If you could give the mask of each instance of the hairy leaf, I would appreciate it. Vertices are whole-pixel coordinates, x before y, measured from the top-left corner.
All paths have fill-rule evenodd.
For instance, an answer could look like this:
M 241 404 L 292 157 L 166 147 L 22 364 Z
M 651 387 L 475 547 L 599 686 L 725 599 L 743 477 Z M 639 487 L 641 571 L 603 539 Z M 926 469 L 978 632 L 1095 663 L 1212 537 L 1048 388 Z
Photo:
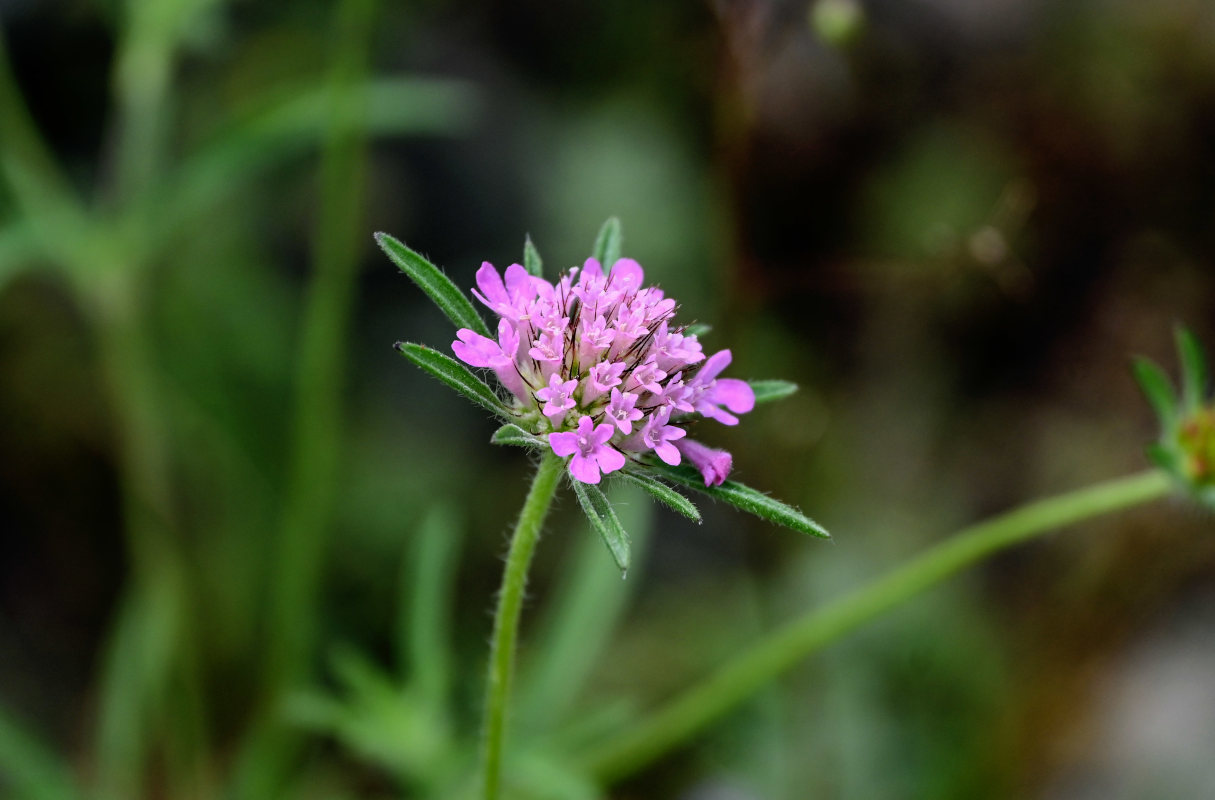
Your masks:
M 545 449 L 549 446 L 540 438 L 526 431 L 522 428 L 512 423 L 507 423 L 498 429 L 491 438 L 491 443 L 501 445 L 509 445 L 539 449 Z
M 800 532 L 823 538 L 830 538 L 830 534 L 820 525 L 793 507 L 772 498 L 748 486 L 732 481 L 726 481 L 719 486 L 705 486 L 700 472 L 689 466 L 683 465 L 672 467 L 658 462 L 644 468 L 651 474 L 682 486 L 693 489 L 713 498 L 725 501 L 744 511 Z
M 597 236 L 593 250 L 593 255 L 601 264 L 606 274 L 612 266 L 621 256 L 622 250 L 622 236 L 621 225 L 618 218 L 612 216 L 602 226 Z
M 1175 333 L 1182 371 L 1182 387 L 1186 412 L 1192 412 L 1201 407 L 1205 398 L 1206 384 L 1208 379 L 1205 358 L 1202 348 L 1198 341 L 1188 329 L 1179 326 Z
M 642 488 L 660 502 L 682 515 L 699 523 L 703 519 L 694 504 L 682 495 L 659 481 L 641 472 L 626 468 L 626 470 L 616 473 L 619 478 Z
M 622 573 L 627 574 L 630 557 L 630 546 L 629 539 L 603 492 L 596 486 L 584 483 L 572 478 L 571 483 L 579 501 L 591 524 L 603 539 Z
M 425 292 L 430 298 L 458 328 L 468 328 L 484 336 L 492 337 L 485 322 L 464 293 L 432 263 L 390 235 L 381 232 L 375 234 L 376 241 L 393 262 Z
M 754 380 L 748 382 L 755 394 L 755 403 L 761 403 L 770 402 L 788 397 L 798 391 L 797 384 L 787 381 L 775 380 Z
M 414 343 L 398 342 L 395 346 L 398 351 L 416 365 L 451 388 L 457 391 L 473 402 L 498 416 L 510 417 L 509 411 L 492 389 L 461 363 L 427 346 Z
M 1136 358 L 1133 363 L 1133 372 L 1138 383 L 1154 410 L 1163 427 L 1168 428 L 1175 422 L 1177 411 L 1177 397 L 1169 379 L 1159 366 L 1145 358 Z
M 542 260 L 529 235 L 525 241 L 524 251 L 523 264 L 528 273 L 535 277 L 543 278 Z

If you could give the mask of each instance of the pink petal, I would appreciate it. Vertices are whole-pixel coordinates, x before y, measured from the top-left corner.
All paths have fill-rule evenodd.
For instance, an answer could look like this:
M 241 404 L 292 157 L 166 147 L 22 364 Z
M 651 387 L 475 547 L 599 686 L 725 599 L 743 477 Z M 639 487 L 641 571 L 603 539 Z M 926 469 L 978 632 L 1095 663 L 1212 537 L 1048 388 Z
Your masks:
M 593 433 L 590 438 L 591 443 L 596 446 L 602 446 L 611 439 L 615 432 L 614 426 L 610 423 L 604 422 L 595 427 Z M 583 419 L 590 420 L 590 417 L 583 417 Z M 581 431 L 581 421 L 580 423 L 580 433 Z
M 602 277 L 602 268 L 600 262 L 595 258 L 591 257 L 586 259 L 583 266 L 583 275 L 590 275 L 600 277 Z
M 597 449 L 593 452 L 593 456 L 598 465 L 602 470 L 604 474 L 610 473 L 620 469 L 624 466 L 626 459 L 620 452 L 610 446 L 606 446 Z
M 755 405 L 755 397 L 753 389 L 745 381 L 729 378 L 723 378 L 717 380 L 710 394 L 712 401 L 723 404 L 734 413 L 745 413 L 751 411 Z
M 474 292 L 483 303 L 492 308 L 495 304 L 506 302 L 508 298 L 502 278 L 496 269 L 488 262 L 484 262 L 476 274 L 476 282 L 482 293 Z
M 622 258 L 617 260 L 611 269 L 610 274 L 613 283 L 612 288 L 617 290 L 626 289 L 631 289 L 635 290 L 641 287 L 644 276 L 643 270 L 639 263 L 633 259 L 627 258 Z
M 661 441 L 653 449 L 660 459 L 671 466 L 675 466 L 681 463 L 681 454 L 675 446 L 665 441 Z
M 569 466 L 569 470 L 572 476 L 583 483 L 592 484 L 598 484 L 600 481 L 600 470 L 594 459 L 581 455 L 575 455 L 571 460 Z
M 505 288 L 512 302 L 518 299 L 526 301 L 532 299 L 536 293 L 530 275 L 525 268 L 518 264 L 512 264 L 505 271 Z
M 452 343 L 452 349 L 456 356 L 469 365 L 476 367 L 488 367 L 494 357 L 501 353 L 501 348 L 493 341 L 469 329 L 459 329 L 457 333 L 458 340 Z
M 705 385 L 711 381 L 732 362 L 732 355 L 730 350 L 726 349 L 716 353 L 707 360 L 694 377 L 694 382 L 701 385 Z
M 550 446 L 555 455 L 560 457 L 564 457 L 572 455 L 579 451 L 577 434 L 573 432 L 557 432 L 555 433 L 550 433 L 548 439 Z

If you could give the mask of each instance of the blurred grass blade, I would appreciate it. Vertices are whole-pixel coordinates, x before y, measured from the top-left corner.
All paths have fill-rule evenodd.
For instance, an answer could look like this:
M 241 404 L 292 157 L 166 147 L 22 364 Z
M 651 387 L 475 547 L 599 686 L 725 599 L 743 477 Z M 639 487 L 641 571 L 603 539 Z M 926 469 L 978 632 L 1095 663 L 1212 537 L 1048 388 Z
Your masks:
M 695 323 L 686 326 L 683 331 L 684 335 L 700 337 L 709 333 L 713 329 L 710 325 L 703 323 Z
M 20 222 L 6 226 L 0 231 L 0 291 L 24 269 L 32 267 L 43 253 L 29 226 Z
M 455 600 L 455 576 L 461 529 L 450 510 L 444 507 L 437 507 L 428 514 L 418 529 L 413 547 L 402 571 L 400 607 L 398 613 L 398 654 L 404 676 L 418 688 L 422 696 L 439 708 L 446 706 L 452 667 L 450 610 Z
M 514 423 L 509 423 L 500 427 L 491 438 L 491 443 L 501 445 L 509 445 L 535 449 L 548 449 L 547 443 L 540 438 L 526 431 Z
M 567 719 L 567 713 L 593 672 L 602 662 L 602 656 L 636 582 L 623 581 L 606 561 L 598 538 L 588 532 L 570 542 L 574 547 L 572 562 L 561 573 L 552 602 L 546 604 L 534 644 L 528 648 L 529 658 L 521 670 L 516 713 L 520 728 L 548 737 L 554 735 L 554 728 Z M 653 521 L 652 506 L 636 486 L 615 483 L 607 493 L 624 529 L 630 532 L 630 558 L 635 566 L 644 556 Z M 564 730 L 557 742 L 563 747 L 571 743 Z M 625 723 L 628 715 L 613 714 L 616 722 Z M 579 715 L 579 724 L 588 721 Z
M 647 492 L 657 500 L 678 513 L 699 523 L 703 519 L 694 504 L 678 492 L 662 483 L 642 473 L 627 469 L 616 473 L 620 479 L 639 487 Z
M 1174 331 L 1182 370 L 1182 385 L 1184 400 L 1184 406 L 1187 412 L 1191 413 L 1199 409 L 1205 400 L 1206 386 L 1208 378 L 1205 355 L 1199 342 L 1187 328 L 1180 326 Z
M 798 391 L 798 385 L 789 381 L 775 380 L 756 380 L 748 382 L 755 394 L 755 402 L 759 404 L 782 399 L 792 395 Z
M 74 800 L 81 796 L 67 764 L 35 737 L 20 726 L 4 709 L 0 708 L 0 787 L 6 787 L 12 796 L 29 800 Z
M 623 575 L 627 575 L 630 561 L 630 545 L 628 536 L 607 499 L 599 488 L 571 478 L 570 482 L 585 513 L 593 528 L 598 532 L 614 558 Z
M 1133 362 L 1133 373 L 1138 383 L 1154 410 L 1163 427 L 1170 428 L 1176 420 L 1177 408 L 1177 398 L 1169 379 L 1160 367 L 1146 358 L 1136 357 Z
M 535 277 L 543 278 L 542 260 L 529 235 L 525 240 L 523 264 L 529 274 Z
M 799 532 L 823 538 L 830 538 L 830 534 L 820 525 L 793 507 L 772 498 L 752 488 L 736 482 L 727 480 L 719 486 L 705 486 L 701 474 L 692 467 L 682 465 L 674 467 L 659 463 L 645 466 L 649 473 L 731 504 L 742 510 Z
M 455 360 L 424 345 L 402 342 L 398 342 L 395 346 L 398 351 L 416 365 L 468 399 L 496 415 L 505 417 L 510 415 L 507 408 L 489 386 L 479 379 L 466 367 Z
M 467 328 L 487 337 L 492 337 L 486 324 L 465 294 L 432 263 L 390 235 L 380 232 L 375 234 L 376 241 L 393 262 L 416 283 L 458 328 Z
M 150 194 L 146 200 L 156 213 L 158 241 L 168 241 L 180 226 L 191 224 L 225 198 L 235 196 L 275 166 L 316 149 L 329 125 L 332 104 L 327 86 L 322 83 L 268 94 L 260 98 L 255 109 L 241 111 L 194 148 L 176 171 L 168 177 L 164 191 Z M 368 136 L 389 136 L 407 134 L 454 134 L 469 128 L 475 115 L 477 100 L 470 85 L 458 80 L 391 77 L 359 82 L 354 90 L 366 97 L 366 108 L 360 110 Z
M 622 233 L 620 221 L 615 217 L 610 217 L 601 227 L 594 244 L 593 255 L 601 264 L 605 274 L 621 256 L 622 250 Z

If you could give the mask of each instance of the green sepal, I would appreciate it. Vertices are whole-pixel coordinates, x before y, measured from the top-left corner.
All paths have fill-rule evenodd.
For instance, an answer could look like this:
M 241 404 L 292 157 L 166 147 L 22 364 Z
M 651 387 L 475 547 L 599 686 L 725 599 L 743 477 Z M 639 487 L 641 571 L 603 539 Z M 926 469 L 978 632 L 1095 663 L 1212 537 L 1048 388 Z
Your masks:
M 479 315 L 469 299 L 458 287 L 431 262 L 387 233 L 377 232 L 375 238 L 378 244 L 399 269 L 416 283 L 458 328 L 468 328 L 484 336 L 493 338 L 483 318 Z
M 1160 443 L 1153 443 L 1147 446 L 1146 451 L 1148 457 L 1151 462 L 1165 471 L 1175 474 L 1181 474 L 1181 465 L 1177 452 L 1167 447 Z
M 1182 374 L 1183 407 L 1187 413 L 1192 413 L 1201 407 L 1205 398 L 1206 386 L 1208 378 L 1204 353 L 1196 337 L 1185 327 L 1179 325 L 1175 331 L 1176 344 L 1181 364 Z
M 528 432 L 519 426 L 512 423 L 507 423 L 499 428 L 493 435 L 490 440 L 492 444 L 518 446 L 527 448 L 542 449 L 548 448 L 547 442 Z
M 626 467 L 625 470 L 615 473 L 620 479 L 638 486 L 645 490 L 660 502 L 680 514 L 699 523 L 703 520 L 695 505 L 681 494 L 657 480 L 631 467 Z
M 695 336 L 698 338 L 707 334 L 712 331 L 712 326 L 704 323 L 694 323 L 686 326 L 683 330 L 683 334 L 687 336 Z
M 748 486 L 728 480 L 717 486 L 705 486 L 701 474 L 694 468 L 684 465 L 673 467 L 659 462 L 645 466 L 648 472 L 667 481 L 695 490 L 715 499 L 727 502 L 742 510 L 799 532 L 822 538 L 830 538 L 830 534 L 820 525 L 793 507 L 772 498 Z
M 523 265 L 529 274 L 535 277 L 543 278 L 542 264 L 542 260 L 529 235 L 525 239 L 523 259 Z
M 797 384 L 785 380 L 772 379 L 747 381 L 755 395 L 755 400 L 757 404 L 783 399 L 797 392 L 799 388 Z
M 620 220 L 614 216 L 605 221 L 598 234 L 593 249 L 593 256 L 600 262 L 605 275 L 622 255 L 622 234 Z
M 1137 382 L 1155 411 L 1158 418 L 1165 429 L 1170 429 L 1176 421 L 1177 413 L 1177 397 L 1169 379 L 1160 367 L 1146 358 L 1136 357 L 1133 362 L 1133 372 Z
M 398 351 L 417 366 L 471 401 L 500 417 L 508 418 L 513 415 L 491 388 L 461 363 L 427 346 L 414 343 L 398 342 L 394 346 Z
M 606 497 L 597 486 L 584 483 L 571 477 L 570 482 L 580 503 L 592 526 L 600 535 L 614 558 L 623 575 L 627 575 L 630 558 L 630 541 Z

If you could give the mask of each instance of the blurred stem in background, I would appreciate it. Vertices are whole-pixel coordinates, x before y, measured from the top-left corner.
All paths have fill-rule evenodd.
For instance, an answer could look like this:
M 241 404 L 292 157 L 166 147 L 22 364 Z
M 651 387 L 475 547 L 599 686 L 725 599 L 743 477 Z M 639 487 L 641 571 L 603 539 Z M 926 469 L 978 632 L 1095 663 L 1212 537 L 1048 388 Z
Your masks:
M 891 573 L 822 608 L 814 610 L 778 629 L 695 685 L 617 737 L 591 749 L 579 759 L 587 771 L 604 784 L 632 774 L 696 735 L 808 656 L 972 564 L 1009 547 L 1082 520 L 1159 499 L 1173 488 L 1173 480 L 1161 470 L 1151 470 L 1031 503 L 993 519 L 962 530 Z

